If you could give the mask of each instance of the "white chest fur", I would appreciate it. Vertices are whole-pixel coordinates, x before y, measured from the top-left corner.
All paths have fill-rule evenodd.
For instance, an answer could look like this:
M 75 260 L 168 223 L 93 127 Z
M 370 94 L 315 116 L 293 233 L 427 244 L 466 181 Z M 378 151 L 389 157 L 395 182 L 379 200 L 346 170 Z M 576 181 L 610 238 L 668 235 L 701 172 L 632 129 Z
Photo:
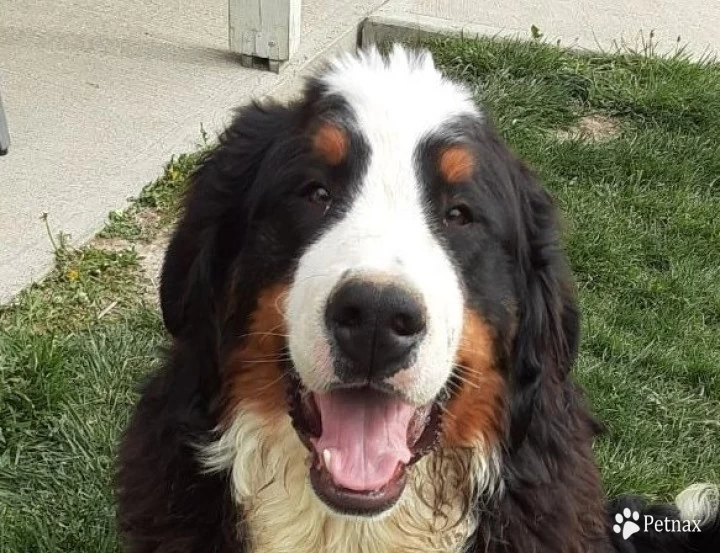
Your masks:
M 246 526 L 245 533 L 250 536 L 252 553 L 460 553 L 468 537 L 475 528 L 475 521 L 466 504 L 474 488 L 484 489 L 493 488 L 497 466 L 478 450 L 465 450 L 440 456 L 437 452 L 426 457 L 413 467 L 407 487 L 399 503 L 387 516 L 372 519 L 344 517 L 330 512 L 315 495 L 309 482 L 307 464 L 308 454 L 291 425 L 289 417 L 285 415 L 272 420 L 249 413 L 242 413 L 220 438 L 203 451 L 203 461 L 210 470 L 231 470 L 235 499 L 243 506 Z

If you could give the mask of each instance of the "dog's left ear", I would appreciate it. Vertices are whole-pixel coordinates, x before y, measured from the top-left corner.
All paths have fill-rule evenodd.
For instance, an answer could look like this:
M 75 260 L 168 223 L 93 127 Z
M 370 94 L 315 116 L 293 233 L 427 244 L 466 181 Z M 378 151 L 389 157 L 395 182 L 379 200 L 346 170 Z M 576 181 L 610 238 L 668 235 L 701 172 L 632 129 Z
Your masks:
M 531 170 L 519 160 L 515 160 L 511 171 L 516 195 L 521 226 L 518 230 L 516 287 L 520 298 L 518 307 L 519 321 L 513 349 L 513 364 L 511 375 L 511 441 L 515 446 L 522 442 L 533 415 L 538 388 L 543 380 L 559 382 L 565 379 L 576 357 L 579 340 L 579 316 L 574 283 L 560 240 L 560 228 L 557 210 L 551 197 L 540 185 Z

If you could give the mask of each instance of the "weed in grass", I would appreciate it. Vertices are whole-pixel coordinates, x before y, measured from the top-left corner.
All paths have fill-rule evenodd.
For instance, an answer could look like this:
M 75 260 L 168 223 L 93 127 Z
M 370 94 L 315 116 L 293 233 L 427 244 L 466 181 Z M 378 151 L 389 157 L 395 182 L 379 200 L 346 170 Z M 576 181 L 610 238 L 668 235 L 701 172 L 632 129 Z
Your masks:
M 99 233 L 98 238 L 117 238 L 146 242 L 152 240 L 160 230 L 168 226 L 177 216 L 180 207 L 183 194 L 187 186 L 188 178 L 205 150 L 193 153 L 183 154 L 173 159 L 166 165 L 163 175 L 154 182 L 145 187 L 128 208 L 110 213 L 108 225 Z

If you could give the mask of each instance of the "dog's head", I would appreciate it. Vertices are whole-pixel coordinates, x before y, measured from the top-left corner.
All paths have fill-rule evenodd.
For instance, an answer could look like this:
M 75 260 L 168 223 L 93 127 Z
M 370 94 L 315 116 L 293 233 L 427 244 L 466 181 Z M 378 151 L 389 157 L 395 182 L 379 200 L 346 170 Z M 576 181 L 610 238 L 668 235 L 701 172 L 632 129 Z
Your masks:
M 188 343 L 215 359 L 219 374 L 202 376 L 219 387 L 221 427 L 249 412 L 266 417 L 290 417 L 311 459 L 308 470 L 315 493 L 335 511 L 369 516 L 390 509 L 403 494 L 407 470 L 431 448 L 474 448 L 479 456 L 517 446 L 523 440 L 542 379 L 563 379 L 571 363 L 577 337 L 577 317 L 571 285 L 557 241 L 555 213 L 550 199 L 523 164 L 511 154 L 463 87 L 442 77 L 428 54 L 411 54 L 397 47 L 386 59 L 374 50 L 335 62 L 309 83 L 301 100 L 289 106 L 257 105 L 243 109 L 195 174 L 184 215 L 169 248 L 162 278 L 161 298 L 165 324 L 178 341 Z

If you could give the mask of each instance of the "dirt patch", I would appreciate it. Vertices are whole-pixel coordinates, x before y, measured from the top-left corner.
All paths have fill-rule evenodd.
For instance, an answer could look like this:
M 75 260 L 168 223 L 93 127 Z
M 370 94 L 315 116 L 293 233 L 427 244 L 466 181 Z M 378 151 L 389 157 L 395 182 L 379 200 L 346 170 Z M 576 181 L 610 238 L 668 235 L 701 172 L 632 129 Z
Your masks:
M 118 252 L 124 250 L 133 248 L 134 243 L 125 239 L 119 238 L 108 238 L 100 237 L 92 240 L 90 246 L 100 249 L 113 252 Z
M 561 141 L 574 140 L 582 140 L 588 142 L 600 142 L 609 140 L 617 136 L 620 132 L 620 123 L 617 119 L 610 117 L 596 114 L 582 117 L 577 124 L 569 129 L 557 131 L 555 134 L 556 138 Z
M 154 305 L 159 305 L 159 294 L 160 276 L 165 252 L 171 236 L 171 230 L 166 229 L 159 232 L 151 242 L 137 242 L 119 238 L 97 238 L 90 244 L 96 248 L 116 252 L 133 248 L 137 254 L 146 282 L 144 293 L 145 298 Z
M 160 214 L 156 210 L 150 209 L 145 209 L 137 212 L 136 217 L 138 221 L 142 227 L 156 227 L 159 223 L 161 219 Z
M 168 229 L 159 233 L 152 242 L 136 244 L 135 248 L 138 254 L 140 260 L 140 264 L 148 281 L 148 285 L 145 292 L 146 298 L 155 304 L 159 305 L 159 295 L 160 277 L 166 249 L 170 240 L 171 233 Z

